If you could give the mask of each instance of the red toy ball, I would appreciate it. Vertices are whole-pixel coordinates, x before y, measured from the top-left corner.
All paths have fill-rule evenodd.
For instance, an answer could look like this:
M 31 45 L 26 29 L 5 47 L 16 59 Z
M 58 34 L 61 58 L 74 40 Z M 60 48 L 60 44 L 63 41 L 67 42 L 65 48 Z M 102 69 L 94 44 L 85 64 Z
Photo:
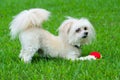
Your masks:
M 100 53 L 98 52 L 91 52 L 90 55 L 95 57 L 96 59 L 100 59 L 102 57 Z

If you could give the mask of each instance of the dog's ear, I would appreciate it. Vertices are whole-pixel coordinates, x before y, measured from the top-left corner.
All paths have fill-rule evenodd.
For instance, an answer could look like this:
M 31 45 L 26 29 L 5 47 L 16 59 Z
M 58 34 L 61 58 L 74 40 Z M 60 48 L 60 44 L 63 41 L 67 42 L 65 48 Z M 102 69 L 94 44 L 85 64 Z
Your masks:
M 68 34 L 70 30 L 73 23 L 74 22 L 71 21 L 67 22 L 63 22 L 63 23 L 59 28 L 59 32 L 61 33 Z
M 70 19 L 66 20 L 63 22 L 59 28 L 59 36 L 63 38 L 64 39 L 66 39 L 67 38 L 73 24 L 74 23 L 73 20 L 68 20 Z

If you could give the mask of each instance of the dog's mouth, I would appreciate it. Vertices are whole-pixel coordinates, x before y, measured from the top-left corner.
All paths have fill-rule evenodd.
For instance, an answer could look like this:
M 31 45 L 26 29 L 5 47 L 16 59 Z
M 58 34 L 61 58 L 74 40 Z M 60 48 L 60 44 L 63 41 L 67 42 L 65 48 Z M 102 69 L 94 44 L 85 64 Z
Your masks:
M 81 38 L 86 38 L 88 36 L 86 35 Z

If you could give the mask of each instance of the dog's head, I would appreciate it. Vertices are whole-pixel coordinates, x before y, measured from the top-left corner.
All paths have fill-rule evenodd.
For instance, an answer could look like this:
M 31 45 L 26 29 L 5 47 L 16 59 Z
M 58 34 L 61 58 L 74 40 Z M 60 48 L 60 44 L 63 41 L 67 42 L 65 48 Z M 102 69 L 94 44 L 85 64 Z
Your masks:
M 95 31 L 92 25 L 86 18 L 77 19 L 71 18 L 67 18 L 69 19 L 65 20 L 59 28 L 59 36 L 65 41 L 72 45 L 76 45 L 79 46 L 85 44 L 91 43 L 91 41 L 95 39 Z

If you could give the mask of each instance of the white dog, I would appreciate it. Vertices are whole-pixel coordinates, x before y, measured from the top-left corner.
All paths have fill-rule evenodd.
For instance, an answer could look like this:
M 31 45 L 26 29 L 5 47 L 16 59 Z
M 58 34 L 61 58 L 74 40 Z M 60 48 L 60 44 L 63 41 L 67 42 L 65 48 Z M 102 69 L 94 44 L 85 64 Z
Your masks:
M 26 10 L 22 11 L 21 13 L 14 17 L 14 19 L 11 23 L 10 27 L 11 31 L 11 35 L 13 39 L 14 38 L 18 35 L 21 43 L 22 48 L 19 57 L 26 62 L 31 62 L 32 58 L 34 55 L 38 50 L 43 50 L 41 51 L 45 52 L 40 54 L 44 56 L 58 57 L 65 58 L 65 59 L 78 60 L 90 60 L 95 58 L 93 57 L 80 57 L 81 52 L 80 50 L 80 46 L 86 44 L 91 43 L 92 39 L 93 41 L 95 37 L 95 32 L 93 27 L 91 23 L 86 19 L 85 18 L 77 19 L 73 18 L 69 18 L 63 22 L 59 28 L 59 35 L 57 36 L 52 35 L 51 33 L 45 30 L 41 27 L 43 22 L 43 21 L 47 20 L 51 13 L 44 9 L 40 9 L 36 8 L 38 9 L 34 9 Z

